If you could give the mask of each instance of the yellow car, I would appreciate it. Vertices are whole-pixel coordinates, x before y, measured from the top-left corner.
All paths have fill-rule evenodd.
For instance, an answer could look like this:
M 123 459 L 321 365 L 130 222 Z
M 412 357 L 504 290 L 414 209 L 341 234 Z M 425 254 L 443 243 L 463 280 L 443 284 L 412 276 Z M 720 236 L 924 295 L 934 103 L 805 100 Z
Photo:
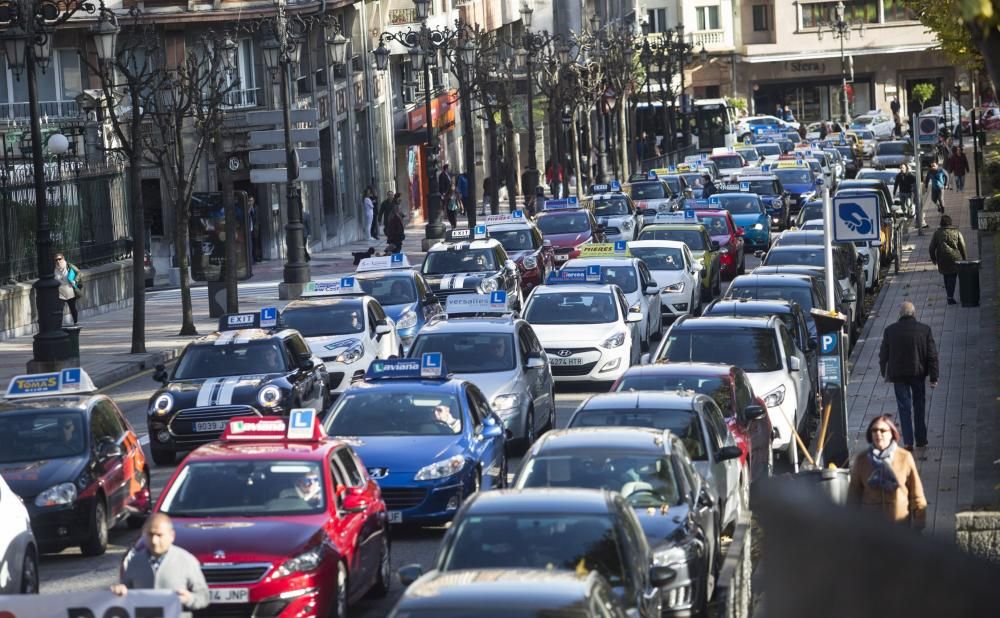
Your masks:
M 698 222 L 685 222 L 685 214 L 681 213 L 658 214 L 652 224 L 644 227 L 640 233 L 638 240 L 664 240 L 679 241 L 686 244 L 695 260 L 702 262 L 701 287 L 701 296 L 703 301 L 709 301 L 721 295 L 721 268 L 720 247 L 717 241 L 713 241 L 705 227 Z

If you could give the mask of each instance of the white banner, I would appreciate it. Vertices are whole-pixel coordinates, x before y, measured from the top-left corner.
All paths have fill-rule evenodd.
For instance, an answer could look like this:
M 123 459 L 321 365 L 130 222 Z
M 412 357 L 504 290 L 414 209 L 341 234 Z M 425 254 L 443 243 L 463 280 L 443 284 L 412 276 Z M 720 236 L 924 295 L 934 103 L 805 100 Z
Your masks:
M 174 592 L 163 590 L 130 590 L 126 596 L 118 596 L 108 591 L 81 592 L 28 595 L 0 595 L 0 618 L 176 618 L 180 616 L 181 608 L 180 600 Z

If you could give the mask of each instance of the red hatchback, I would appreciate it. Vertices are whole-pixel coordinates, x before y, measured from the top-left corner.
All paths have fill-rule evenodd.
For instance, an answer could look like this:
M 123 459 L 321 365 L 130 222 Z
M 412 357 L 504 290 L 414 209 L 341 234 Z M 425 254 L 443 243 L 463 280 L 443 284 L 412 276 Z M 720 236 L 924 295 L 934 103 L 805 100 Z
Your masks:
M 598 222 L 590 210 L 574 208 L 563 208 L 554 210 L 547 210 L 536 216 L 536 224 L 542 233 L 545 241 L 550 241 L 554 251 L 555 267 L 561 267 L 566 261 L 579 257 L 579 247 L 586 243 L 605 243 L 603 228 Z
M 770 476 L 773 468 L 773 453 L 771 448 L 772 428 L 763 400 L 755 395 L 745 372 L 738 367 L 720 364 L 698 363 L 663 363 L 631 367 L 612 386 L 611 391 L 640 391 L 689 390 L 712 397 L 719 406 L 730 430 L 742 452 L 741 463 L 749 468 L 751 482 Z
M 699 222 L 704 225 L 712 240 L 719 243 L 721 273 L 723 277 L 731 279 L 745 272 L 745 254 L 744 229 L 736 225 L 729 211 L 715 208 L 717 209 L 698 209 L 694 211 Z
M 238 417 L 231 420 L 220 441 L 204 445 L 189 454 L 171 477 L 154 510 L 171 515 L 176 533 L 175 543 L 197 556 L 210 588 L 211 605 L 200 613 L 206 616 L 250 615 L 280 618 L 346 615 L 347 606 L 367 593 L 383 597 L 390 587 L 390 549 L 388 516 L 379 489 L 349 445 L 343 441 L 327 438 L 318 424 L 314 410 L 294 410 L 287 420 L 280 417 Z

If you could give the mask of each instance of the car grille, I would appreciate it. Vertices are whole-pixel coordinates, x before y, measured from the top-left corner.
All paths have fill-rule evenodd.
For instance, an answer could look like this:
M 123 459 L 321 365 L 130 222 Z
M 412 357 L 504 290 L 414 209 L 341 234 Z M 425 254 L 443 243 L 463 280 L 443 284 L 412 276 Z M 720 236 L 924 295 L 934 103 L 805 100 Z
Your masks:
M 329 374 L 329 383 L 335 386 L 339 386 L 344 376 L 344 372 L 334 372 Z
M 477 292 L 477 288 L 451 288 L 449 289 L 440 289 L 434 290 L 435 295 L 442 300 L 442 305 L 444 304 L 443 300 L 449 296 L 460 294 L 473 294 Z
M 425 500 L 427 490 L 423 488 L 382 488 L 381 492 L 384 501 L 388 510 L 402 510 L 412 508 L 417 506 Z
M 599 350 L 595 348 L 589 347 L 584 348 L 559 348 L 545 349 L 546 354 L 550 356 L 561 356 L 557 353 L 565 350 L 569 350 L 570 354 L 568 356 L 584 353 L 591 352 L 599 352 Z
M 616 227 L 606 227 L 604 231 L 606 235 L 617 235 L 621 233 L 620 229 Z
M 203 444 L 217 439 L 222 432 L 194 432 L 194 422 L 217 421 L 226 421 L 236 416 L 261 416 L 256 410 L 249 406 L 212 406 L 206 407 L 182 409 L 169 421 L 168 428 L 178 444 Z
M 573 366 L 551 366 L 551 369 L 553 376 L 579 376 L 586 375 L 591 372 L 598 362 L 592 362 L 581 365 Z
M 272 565 L 268 563 L 251 563 L 249 564 L 229 564 L 225 565 L 203 564 L 202 570 L 208 584 L 229 584 L 240 583 L 251 584 L 259 582 L 266 574 Z

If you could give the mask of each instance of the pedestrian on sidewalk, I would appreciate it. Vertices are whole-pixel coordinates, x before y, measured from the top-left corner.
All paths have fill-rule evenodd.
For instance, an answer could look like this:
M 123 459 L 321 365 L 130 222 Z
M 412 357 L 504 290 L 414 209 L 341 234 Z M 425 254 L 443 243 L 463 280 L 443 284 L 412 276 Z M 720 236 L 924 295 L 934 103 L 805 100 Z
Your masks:
M 393 191 L 387 191 L 384 199 L 379 205 L 376 212 L 375 224 L 377 228 L 380 227 L 384 230 L 388 222 L 388 217 L 391 212 L 394 195 Z
M 964 151 L 957 146 L 953 146 L 950 158 L 950 172 L 954 180 L 953 187 L 956 191 L 964 191 L 965 181 L 965 177 L 969 170 L 969 163 Z
M 938 355 L 931 328 L 915 319 L 915 306 L 909 300 L 901 304 L 899 320 L 885 329 L 879 355 L 880 374 L 894 386 L 898 414 L 902 431 L 904 448 L 912 451 L 915 438 L 917 447 L 927 446 L 927 432 L 925 416 L 925 381 L 929 376 L 931 389 L 936 388 L 939 376 Z M 914 437 L 914 425 L 917 432 Z
M 59 297 L 69 309 L 73 324 L 78 324 L 78 310 L 76 304 L 78 298 L 82 296 L 82 277 L 79 269 L 74 265 L 66 260 L 63 253 L 56 253 L 55 258 L 54 278 L 59 282 Z
M 917 468 L 912 455 L 909 451 L 899 447 L 899 432 L 889 415 L 877 416 L 870 424 L 866 433 L 867 442 L 872 446 L 855 456 L 851 469 L 847 503 L 869 512 L 880 513 L 893 523 L 910 527 L 919 531 L 925 527 L 927 502 Z
M 942 197 L 942 193 L 948 182 L 948 177 L 944 170 L 940 169 L 936 161 L 931 163 L 929 171 L 924 180 L 923 187 L 926 190 L 930 184 L 931 192 L 931 201 L 936 205 L 939 212 L 944 213 L 944 207 Z
M 378 240 L 378 234 L 377 225 L 375 219 L 375 203 L 376 195 L 372 186 L 368 184 L 363 193 L 363 201 L 365 216 L 365 229 L 367 230 L 369 242 Z
M 939 272 L 943 276 L 948 304 L 956 304 L 954 297 L 957 279 L 957 261 L 967 259 L 967 252 L 964 238 L 959 229 L 953 226 L 951 217 L 947 215 L 942 215 L 939 229 L 935 231 L 930 244 L 929 250 L 931 261 L 936 264 Z
M 175 537 L 174 527 L 169 516 L 163 513 L 157 513 L 148 518 L 143 531 L 144 545 L 128 552 L 121 569 L 121 582 L 111 586 L 111 591 L 118 596 L 126 596 L 129 589 L 154 589 L 169 590 L 177 593 L 183 609 L 181 617 L 190 618 L 192 610 L 203 609 L 209 605 L 209 590 L 198 559 L 186 550 L 173 544 Z
M 309 251 L 309 241 L 311 234 L 311 215 L 308 209 L 303 209 L 302 214 L 303 236 L 303 252 L 305 261 L 311 261 L 311 257 Z
M 894 195 L 900 199 L 901 205 L 907 217 L 912 218 L 914 215 L 914 211 L 913 194 L 914 196 L 917 181 L 908 164 L 904 163 L 901 167 L 901 171 L 895 176 L 893 191 Z
M 400 205 L 394 202 L 386 223 L 386 238 L 392 253 L 398 253 L 402 251 L 402 244 L 405 237 L 405 227 L 400 210 Z
M 468 177 L 464 171 L 458 174 L 455 181 L 455 192 L 461 203 L 463 212 L 466 206 L 474 207 L 476 206 L 469 201 L 469 190 Z

